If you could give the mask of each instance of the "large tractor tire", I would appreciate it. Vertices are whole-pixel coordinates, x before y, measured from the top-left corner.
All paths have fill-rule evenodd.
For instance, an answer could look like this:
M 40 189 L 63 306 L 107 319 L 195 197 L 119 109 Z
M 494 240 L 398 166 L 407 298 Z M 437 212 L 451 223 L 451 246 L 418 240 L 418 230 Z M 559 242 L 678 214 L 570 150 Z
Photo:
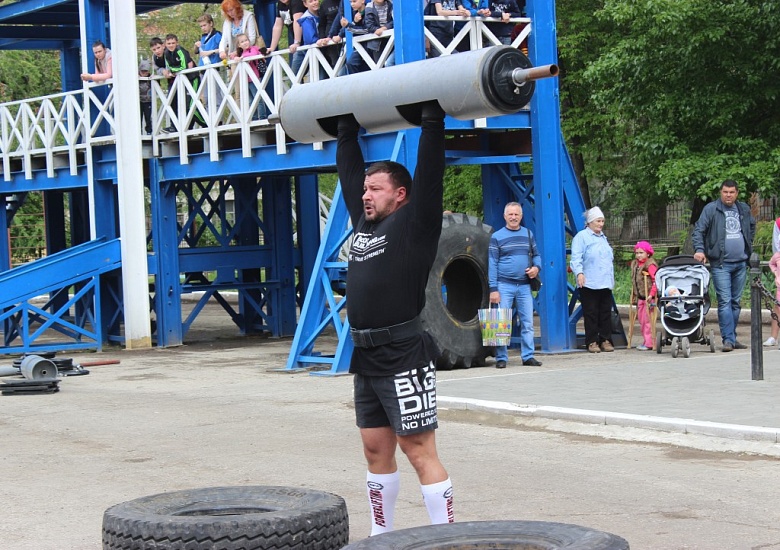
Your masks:
M 483 521 L 433 525 L 396 531 L 375 536 L 347 546 L 344 550 L 473 550 L 485 549 L 550 550 L 556 549 L 577 550 L 629 550 L 629 544 L 625 539 L 612 534 L 576 525 L 569 524 L 535 521 Z
M 233 550 L 268 549 L 337 550 L 349 543 L 349 524 L 345 501 L 339 496 L 319 491 L 288 487 L 259 486 L 202 488 L 152 495 L 112 506 L 104 512 L 102 533 L 103 549 L 164 550 Z
M 437 363 L 437 368 L 444 370 L 484 365 L 486 356 L 495 354 L 495 348 L 483 346 L 477 310 L 487 307 L 489 302 L 488 267 L 488 249 L 492 228 L 474 217 L 461 214 L 444 214 L 442 222 L 442 231 L 435 260 L 430 273 L 426 290 L 426 305 L 421 314 L 422 325 L 434 338 L 443 352 Z

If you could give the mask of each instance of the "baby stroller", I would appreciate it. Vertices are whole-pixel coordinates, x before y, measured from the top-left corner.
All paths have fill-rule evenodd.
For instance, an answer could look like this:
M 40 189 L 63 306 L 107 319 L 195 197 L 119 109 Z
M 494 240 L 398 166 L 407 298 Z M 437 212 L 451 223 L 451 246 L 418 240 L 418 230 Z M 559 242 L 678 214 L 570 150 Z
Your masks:
M 691 342 L 710 346 L 710 352 L 715 353 L 714 329 L 705 334 L 705 316 L 711 306 L 708 293 L 710 274 L 706 267 L 689 255 L 677 255 L 668 257 L 664 260 L 656 273 L 656 285 L 658 289 L 658 305 L 662 328 L 657 334 L 656 352 L 661 354 L 663 346 L 671 346 L 672 357 L 676 358 L 681 350 L 685 358 L 690 356 Z

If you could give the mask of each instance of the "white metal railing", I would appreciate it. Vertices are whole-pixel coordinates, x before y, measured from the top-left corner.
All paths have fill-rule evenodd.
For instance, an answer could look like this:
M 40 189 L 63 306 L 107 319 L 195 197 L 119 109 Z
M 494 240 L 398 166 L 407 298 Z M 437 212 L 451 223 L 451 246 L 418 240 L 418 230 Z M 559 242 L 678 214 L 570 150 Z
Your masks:
M 182 71 L 173 82 L 170 91 L 163 88 L 164 77 L 150 77 L 152 94 L 152 134 L 143 138 L 152 144 L 152 154 L 178 154 L 181 163 L 188 163 L 188 138 L 204 138 L 204 147 L 213 161 L 218 161 L 220 151 L 219 136 L 226 134 L 241 135 L 242 155 L 250 158 L 253 146 L 262 144 L 267 131 L 276 132 L 277 153 L 286 154 L 286 135 L 280 125 L 269 123 L 268 116 L 276 114 L 284 94 L 293 86 L 343 74 L 346 61 L 343 47 L 333 67 L 319 46 L 312 45 L 299 48 L 305 55 L 300 69 L 295 73 L 287 57 L 293 57 L 289 50 L 281 50 L 266 57 L 267 71 L 259 80 L 247 62 L 253 58 L 231 61 L 227 69 L 222 63 Z M 45 168 L 49 177 L 54 177 L 56 168 L 68 166 L 71 174 L 76 175 L 81 154 L 87 147 L 114 143 L 114 91 L 111 80 L 100 84 L 86 83 L 82 90 L 0 104 L 0 157 L 4 180 L 10 182 L 12 172 L 24 171 L 25 177 L 31 180 L 33 170 Z M 425 21 L 449 21 L 462 25 L 450 44 L 441 44 L 427 27 L 424 32 L 432 48 L 441 55 L 455 54 L 457 45 L 465 40 L 471 50 L 501 43 L 486 25 L 499 20 L 490 18 L 426 16 Z M 372 34 L 353 37 L 353 47 L 371 71 L 384 67 L 395 48 L 393 31 L 386 31 L 380 38 Z M 510 19 L 511 24 L 525 24 L 511 44 L 517 48 L 531 33 L 530 18 Z M 366 45 L 375 40 L 382 40 L 381 52 L 376 59 Z M 197 89 L 185 75 L 196 75 L 200 80 Z M 257 91 L 253 97 L 250 93 L 250 82 Z M 258 110 L 266 116 L 254 117 Z M 170 151 L 164 149 L 168 145 L 173 146 Z

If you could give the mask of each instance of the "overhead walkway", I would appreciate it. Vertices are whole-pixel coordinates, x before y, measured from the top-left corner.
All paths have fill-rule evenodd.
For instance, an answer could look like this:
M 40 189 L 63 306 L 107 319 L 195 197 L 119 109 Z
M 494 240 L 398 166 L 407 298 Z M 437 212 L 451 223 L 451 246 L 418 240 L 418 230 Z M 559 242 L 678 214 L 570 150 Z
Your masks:
M 317 47 L 302 47 L 306 58 L 297 73 L 292 70 L 287 49 L 267 57 L 268 72 L 259 79 L 245 62 L 234 62 L 229 71 L 221 64 L 196 68 L 202 84 L 195 90 L 187 78 L 177 78 L 169 90 L 163 77 L 151 77 L 153 125 L 151 134 L 142 136 L 142 158 L 146 214 L 151 221 L 146 233 L 146 247 L 136 245 L 129 259 L 148 268 L 153 340 L 160 346 L 179 345 L 207 300 L 219 301 L 224 290 L 238 290 L 239 308 L 223 307 L 242 333 L 262 332 L 275 336 L 293 336 L 300 315 L 314 320 L 312 332 L 316 334 L 340 306 L 328 302 L 328 288 L 343 280 L 343 265 L 329 255 L 344 234 L 335 221 L 324 235 L 320 226 L 318 177 L 335 171 L 335 143 L 300 144 L 291 139 L 274 119 L 285 93 L 294 86 L 340 75 L 345 62 L 343 55 L 333 62 Z M 72 91 L 0 105 L 0 194 L 13 209 L 17 206 L 8 197 L 41 191 L 47 204 L 47 242 L 49 255 L 67 247 L 65 235 L 70 231 L 72 243 L 98 236 L 119 237 L 122 191 L 129 187 L 119 184 L 116 137 L 127 129 L 117 124 L 117 113 L 127 113 L 114 83 L 84 85 L 77 79 L 79 54 L 72 46 L 63 66 L 63 82 L 70 82 Z M 446 119 L 448 165 L 481 165 L 485 223 L 495 225 L 507 200 L 520 200 L 526 207 L 526 222 L 536 229 L 545 256 L 557 266 L 564 262 L 563 204 L 558 157 L 565 154 L 557 109 L 557 89 L 546 83 L 533 111 L 528 108 L 512 115 L 473 120 Z M 383 34 L 380 59 L 374 63 L 368 44 L 375 36 L 354 37 L 346 47 L 364 58 L 370 69 L 380 69 L 394 51 L 398 60 L 417 59 L 410 42 L 421 48 L 425 38 L 440 55 L 456 55 L 455 45 L 460 41 L 472 50 L 499 44 L 484 18 L 448 18 L 460 27 L 456 39 L 445 47 L 420 23 L 420 13 L 397 6 L 397 31 Z M 542 0 L 528 5 L 530 17 L 513 19 L 520 30 L 512 44 L 516 48 L 528 43 L 531 61 L 555 62 L 553 2 Z M 566 295 L 565 274 L 551 273 L 545 280 L 546 289 L 561 289 L 557 298 L 550 291 L 541 299 L 542 345 L 555 350 L 569 345 L 568 314 L 560 296 Z M 98 333 L 103 340 L 122 339 L 119 321 L 128 310 L 118 276 L 111 292 L 92 295 L 109 331 Z M 394 158 L 408 164 L 407 145 L 399 132 L 365 136 L 362 142 L 367 163 Z M 87 37 L 107 37 L 101 0 L 87 0 Z M 567 186 L 566 217 L 576 225 L 581 198 L 575 184 Z M 204 298 L 187 318 L 183 316 L 181 295 L 202 291 Z M 302 338 L 295 356 L 302 364 L 319 354 L 310 349 L 313 335 Z M 34 7 L 35 2 L 23 0 L 10 11 L 0 5 L 0 14 Z M 46 10 L 70 3 L 64 0 L 45 0 Z M 323 289 L 322 301 L 313 295 L 304 309 L 304 298 Z M 0 260 L 10 259 L 9 250 L 0 250 Z M 81 49 L 91 64 L 90 51 L 82 45 Z M 143 316 L 135 310 L 135 329 Z M 134 0 L 146 10 L 150 3 Z M 250 82 L 259 92 L 249 93 Z M 259 111 L 271 116 L 253 117 Z

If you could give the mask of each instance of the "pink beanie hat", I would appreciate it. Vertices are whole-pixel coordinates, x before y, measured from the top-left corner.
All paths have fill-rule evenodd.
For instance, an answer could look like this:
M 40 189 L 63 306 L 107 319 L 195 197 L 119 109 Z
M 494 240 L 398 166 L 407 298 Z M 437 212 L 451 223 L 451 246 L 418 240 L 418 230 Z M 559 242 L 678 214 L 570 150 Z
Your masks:
M 652 246 L 649 242 L 645 241 L 639 241 L 635 246 L 635 251 L 639 249 L 640 249 L 644 250 L 650 257 L 654 254 L 654 250 Z

